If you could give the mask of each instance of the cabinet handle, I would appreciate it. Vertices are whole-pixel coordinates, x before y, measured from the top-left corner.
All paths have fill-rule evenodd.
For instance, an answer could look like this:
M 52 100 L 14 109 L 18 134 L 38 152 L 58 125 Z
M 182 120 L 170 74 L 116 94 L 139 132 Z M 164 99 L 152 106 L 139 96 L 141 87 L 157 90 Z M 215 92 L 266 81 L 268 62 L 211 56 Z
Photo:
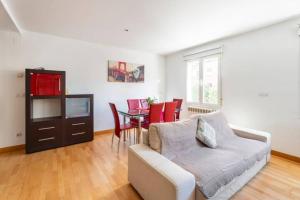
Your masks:
M 78 135 L 82 135 L 86 133 L 87 132 L 79 132 L 77 133 L 73 133 L 72 136 Z
M 60 77 L 58 82 L 59 84 L 59 93 L 61 90 L 61 78 Z
M 53 140 L 56 138 L 54 137 L 48 137 L 50 138 L 45 138 L 37 140 L 40 142 L 44 141 Z
M 71 125 L 74 126 L 85 125 L 85 123 L 83 122 L 81 123 L 75 123 Z
M 51 127 L 46 127 L 37 129 L 40 131 L 45 130 L 54 129 L 56 127 L 53 126 Z

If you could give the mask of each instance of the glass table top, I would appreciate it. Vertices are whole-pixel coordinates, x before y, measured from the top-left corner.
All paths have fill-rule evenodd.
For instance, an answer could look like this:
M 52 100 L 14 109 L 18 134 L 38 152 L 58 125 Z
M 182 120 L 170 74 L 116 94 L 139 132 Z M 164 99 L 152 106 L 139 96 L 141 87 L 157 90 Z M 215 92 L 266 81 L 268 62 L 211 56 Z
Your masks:
M 142 117 L 148 115 L 149 115 L 149 110 L 141 109 L 137 109 L 135 110 L 118 110 L 118 111 L 121 115 L 125 115 L 133 117 Z
M 147 109 L 137 109 L 133 110 L 118 110 L 119 114 L 124 115 L 126 115 L 132 117 L 141 117 L 149 115 L 149 110 Z M 176 114 L 176 112 L 180 112 L 181 109 L 176 109 L 175 112 Z

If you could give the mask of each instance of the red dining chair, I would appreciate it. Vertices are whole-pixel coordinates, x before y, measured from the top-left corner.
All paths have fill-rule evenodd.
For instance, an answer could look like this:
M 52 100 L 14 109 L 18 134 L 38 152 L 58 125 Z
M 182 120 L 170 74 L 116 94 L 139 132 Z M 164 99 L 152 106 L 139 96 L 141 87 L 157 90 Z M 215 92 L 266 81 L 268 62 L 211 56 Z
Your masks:
M 180 113 L 183 100 L 184 99 L 179 99 L 173 98 L 173 102 L 177 102 L 176 111 L 177 109 L 176 114 L 176 120 L 179 120 L 180 118 Z
M 122 131 L 124 134 L 126 130 L 128 130 L 133 128 L 137 128 L 137 126 L 135 126 L 129 123 L 123 124 L 121 126 L 119 117 L 115 104 L 111 103 L 109 103 L 111 110 L 113 114 L 115 126 L 114 132 L 112 136 L 112 144 L 110 145 L 113 145 L 114 136 L 116 135 L 119 139 L 118 144 L 118 151 L 119 153 L 120 139 L 121 141 Z M 125 133 L 124 135 L 125 138 Z
M 136 110 L 140 109 L 140 100 L 138 99 L 127 99 L 128 109 L 131 110 Z M 130 118 L 130 123 L 137 125 L 138 123 L 138 119 L 134 118 Z
M 144 109 L 149 109 L 149 105 L 146 99 L 140 99 L 141 108 Z
M 175 121 L 176 117 L 175 112 L 177 104 L 177 102 L 175 101 L 173 102 L 165 102 L 164 113 L 164 122 L 171 122 Z
M 140 108 L 140 100 L 138 99 L 127 99 L 127 102 L 129 110 L 135 110 Z
M 127 99 L 128 109 L 131 110 L 135 110 L 140 109 L 140 100 L 138 99 Z M 130 118 L 130 124 L 132 124 L 134 126 L 138 126 L 139 122 L 139 120 L 135 118 Z M 134 136 L 135 138 L 136 131 L 134 128 Z
M 143 128 L 148 129 L 149 129 L 149 125 L 152 123 L 158 123 L 162 121 L 161 118 L 162 111 L 163 109 L 164 103 L 158 103 L 156 104 L 150 104 L 150 108 L 149 115 L 147 119 L 142 125 Z

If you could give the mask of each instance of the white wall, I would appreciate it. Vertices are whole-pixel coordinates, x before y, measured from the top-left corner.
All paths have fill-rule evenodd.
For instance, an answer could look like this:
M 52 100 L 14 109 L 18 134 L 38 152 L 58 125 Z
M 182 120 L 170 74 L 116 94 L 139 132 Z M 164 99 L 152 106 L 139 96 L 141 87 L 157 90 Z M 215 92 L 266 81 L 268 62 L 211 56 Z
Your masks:
M 0 125 L 0 148 L 24 143 L 25 117 L 25 98 L 21 96 L 24 92 L 24 78 L 17 78 L 17 74 L 24 71 L 25 68 L 42 67 L 55 70 L 66 70 L 67 81 L 66 82 L 68 93 L 94 93 L 94 125 L 95 131 L 100 130 L 113 128 L 113 119 L 107 102 L 114 102 L 120 107 L 126 108 L 126 98 L 139 98 L 151 96 L 155 96 L 163 99 L 165 91 L 164 78 L 164 72 L 165 62 L 164 57 L 147 53 L 107 46 L 97 45 L 80 41 L 41 34 L 29 32 L 25 32 L 22 36 L 16 33 L 10 32 L 0 32 L 0 110 L 1 114 Z M 109 59 L 126 61 L 136 63 L 145 64 L 145 83 L 113 83 L 107 82 L 107 62 Z M 22 132 L 22 137 L 16 137 L 16 132 Z
M 186 66 L 182 56 L 185 53 L 199 49 L 204 49 L 220 45 L 224 45 L 224 49 L 222 65 L 222 85 L 223 109 L 230 123 L 256 129 L 268 131 L 272 133 L 272 149 L 293 155 L 300 156 L 300 54 L 299 50 L 300 44 L 300 37 L 297 36 L 297 26 L 300 22 L 300 19 L 295 19 L 259 30 L 230 38 L 225 39 L 176 53 L 167 56 L 166 61 L 166 98 L 179 97 L 186 98 Z M 261 97 L 261 93 L 267 93 L 269 97 Z

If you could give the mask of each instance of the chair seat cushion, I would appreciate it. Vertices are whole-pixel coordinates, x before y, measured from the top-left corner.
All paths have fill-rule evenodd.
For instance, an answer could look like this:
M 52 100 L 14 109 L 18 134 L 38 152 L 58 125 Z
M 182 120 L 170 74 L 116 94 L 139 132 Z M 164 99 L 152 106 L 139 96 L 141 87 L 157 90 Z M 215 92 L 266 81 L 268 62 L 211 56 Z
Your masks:
M 126 130 L 134 128 L 136 128 L 138 127 L 129 123 L 127 123 L 125 124 L 120 125 L 120 129 L 122 130 Z
M 134 125 L 138 125 L 139 124 L 139 120 L 135 118 L 130 118 L 130 124 Z

